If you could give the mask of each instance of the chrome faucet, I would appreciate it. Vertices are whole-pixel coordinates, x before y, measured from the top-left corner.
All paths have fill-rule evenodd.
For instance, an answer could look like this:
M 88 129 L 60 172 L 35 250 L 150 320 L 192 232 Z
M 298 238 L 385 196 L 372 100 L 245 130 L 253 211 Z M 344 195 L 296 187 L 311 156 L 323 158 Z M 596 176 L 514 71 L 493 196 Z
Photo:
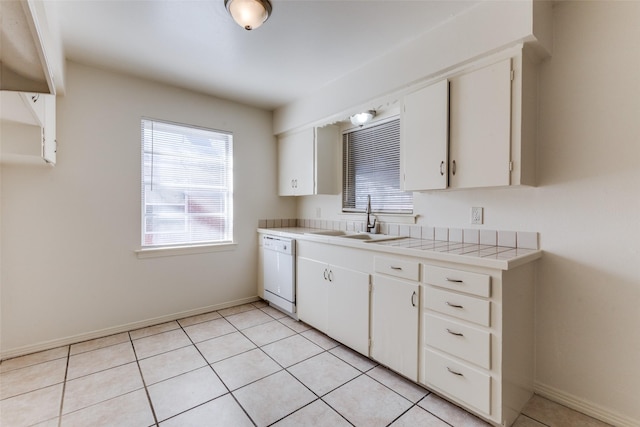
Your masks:
M 367 216 L 366 225 L 366 229 L 367 233 L 374 233 L 375 235 L 376 225 L 377 220 L 375 217 L 372 224 L 370 218 L 372 212 L 371 207 L 371 198 L 369 194 L 367 197 L 367 203 L 366 212 Z

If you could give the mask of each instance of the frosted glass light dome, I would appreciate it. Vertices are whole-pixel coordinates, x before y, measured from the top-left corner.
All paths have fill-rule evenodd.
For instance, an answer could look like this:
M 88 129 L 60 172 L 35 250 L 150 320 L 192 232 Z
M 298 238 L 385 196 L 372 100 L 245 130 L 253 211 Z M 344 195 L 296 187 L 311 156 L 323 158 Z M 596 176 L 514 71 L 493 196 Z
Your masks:
M 228 11 L 236 23 L 247 30 L 251 30 L 260 27 L 270 16 L 272 9 L 271 3 L 267 0 L 225 0 L 225 6 Z

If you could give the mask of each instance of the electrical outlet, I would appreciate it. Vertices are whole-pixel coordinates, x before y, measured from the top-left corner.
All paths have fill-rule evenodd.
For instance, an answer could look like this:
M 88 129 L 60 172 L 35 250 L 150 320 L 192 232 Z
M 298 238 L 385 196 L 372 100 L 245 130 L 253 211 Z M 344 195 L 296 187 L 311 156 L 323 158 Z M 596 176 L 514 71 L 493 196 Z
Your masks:
M 477 224 L 479 225 L 483 224 L 483 208 L 481 207 L 472 207 L 471 210 L 471 224 Z

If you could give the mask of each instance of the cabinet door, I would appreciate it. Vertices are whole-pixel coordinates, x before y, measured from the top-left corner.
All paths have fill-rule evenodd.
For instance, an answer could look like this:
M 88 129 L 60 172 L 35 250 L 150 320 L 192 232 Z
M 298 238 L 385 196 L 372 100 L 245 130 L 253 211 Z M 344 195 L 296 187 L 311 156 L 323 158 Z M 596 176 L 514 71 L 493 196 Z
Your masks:
M 406 96 L 403 102 L 401 122 L 401 161 L 402 185 L 404 191 L 414 191 L 434 189 L 443 189 L 447 187 L 448 147 L 448 139 L 449 125 L 448 120 L 449 104 L 449 85 L 447 79 Z
M 510 164 L 511 116 L 511 58 L 498 63 L 451 79 L 450 84 L 450 168 L 449 185 L 454 188 L 505 186 L 510 184 Z
M 338 194 L 341 192 L 339 183 L 340 177 L 338 168 L 341 158 L 339 149 L 340 145 L 340 135 L 338 126 L 334 125 L 327 125 L 327 126 L 315 128 L 315 187 L 314 194 Z
M 328 328 L 327 326 L 328 312 L 328 274 L 329 268 L 327 264 L 305 258 L 297 257 L 297 293 L 296 297 L 297 305 L 297 314 L 299 319 L 319 330 L 326 333 Z
M 47 163 L 54 164 L 56 163 L 57 148 L 56 133 L 56 99 L 54 95 L 41 95 L 45 97 L 44 102 L 44 117 L 43 134 L 42 157 Z
M 298 133 L 284 136 L 278 139 L 278 151 L 279 161 L 278 165 L 279 181 L 279 195 L 283 196 L 292 195 L 311 195 L 314 191 L 314 132 L 312 128 Z
M 393 279 L 385 276 L 375 275 L 372 296 L 372 329 L 371 333 L 372 339 L 371 357 L 374 359 L 414 381 L 418 380 L 418 348 L 419 337 L 418 333 L 419 321 L 419 285 L 415 283 Z
M 368 356 L 369 352 L 369 274 L 333 266 L 330 266 L 329 283 L 328 314 L 328 335 L 364 355 Z

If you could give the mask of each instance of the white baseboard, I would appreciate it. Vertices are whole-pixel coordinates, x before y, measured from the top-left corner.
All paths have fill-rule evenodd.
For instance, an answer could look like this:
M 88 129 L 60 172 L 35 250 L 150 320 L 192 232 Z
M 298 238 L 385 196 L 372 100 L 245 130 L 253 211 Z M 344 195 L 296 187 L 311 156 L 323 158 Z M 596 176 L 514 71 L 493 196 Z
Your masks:
M 24 355 L 51 349 L 84 341 L 128 331 L 158 324 L 213 311 L 261 300 L 256 296 L 228 302 L 162 316 L 145 320 L 76 335 L 12 349 L 0 351 L 0 360 L 3 360 Z
M 536 382 L 534 386 L 534 392 L 539 395 L 587 415 L 617 427 L 636 427 L 640 426 L 640 420 L 636 420 L 626 416 L 617 413 L 609 409 L 544 384 Z

